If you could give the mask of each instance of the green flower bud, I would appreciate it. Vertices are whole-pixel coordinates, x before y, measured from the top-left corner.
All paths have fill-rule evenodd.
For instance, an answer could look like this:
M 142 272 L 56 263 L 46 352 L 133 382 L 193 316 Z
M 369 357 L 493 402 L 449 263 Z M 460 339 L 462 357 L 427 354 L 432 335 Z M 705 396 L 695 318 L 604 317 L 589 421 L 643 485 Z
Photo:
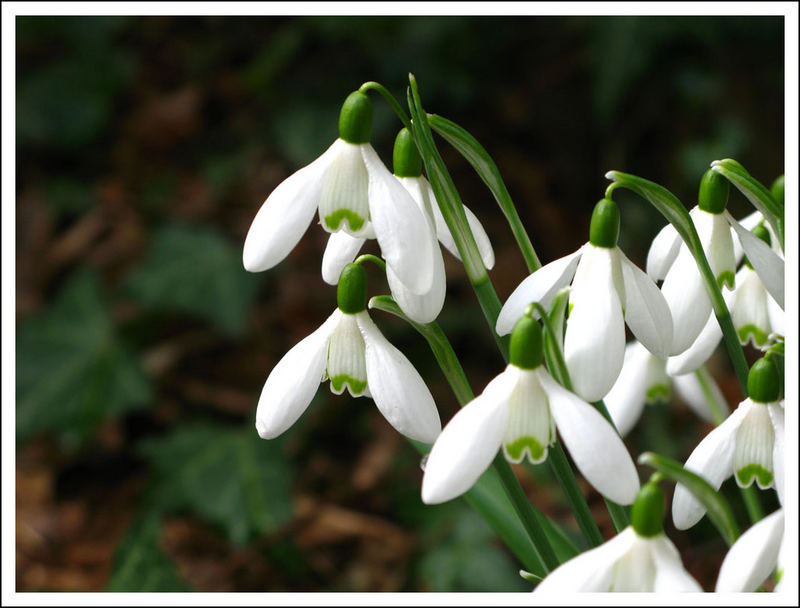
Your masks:
M 542 329 L 538 321 L 528 316 L 524 316 L 517 321 L 512 331 L 509 348 L 510 354 L 510 363 L 522 369 L 534 369 L 542 365 L 543 342 Z
M 598 247 L 611 248 L 616 247 L 619 234 L 620 224 L 620 215 L 619 210 L 615 202 L 609 198 L 604 198 L 597 203 L 594 208 L 591 220 L 590 229 L 590 243 Z
M 363 267 L 357 264 L 351 263 L 345 266 L 340 276 L 337 289 L 337 299 L 338 307 L 342 312 L 350 314 L 355 314 L 365 310 L 366 306 L 367 292 L 367 281 L 366 272 Z
M 419 177 L 422 173 L 422 161 L 413 138 L 409 130 L 404 127 L 398 134 L 395 141 L 393 153 L 393 171 L 395 176 L 400 177 Z
M 729 193 L 729 183 L 726 178 L 712 169 L 706 171 L 701 180 L 699 189 L 698 200 L 699 207 L 706 212 L 717 215 L 724 212 L 727 204 Z
M 780 390 L 780 379 L 778 371 L 773 361 L 766 358 L 761 358 L 753 364 L 749 372 L 747 385 L 749 395 L 752 401 L 762 403 L 773 403 L 778 401 Z
M 774 199 L 782 206 L 784 205 L 784 175 L 781 175 L 774 181 L 771 187 L 770 191 Z
M 665 499 L 664 494 L 657 482 L 651 480 L 642 486 L 634 501 L 631 511 L 631 524 L 638 535 L 645 537 L 651 537 L 663 533 L 663 523 L 665 508 Z
M 370 142 L 372 128 L 373 108 L 371 100 L 365 94 L 355 90 L 346 99 L 342 106 L 339 121 L 339 133 L 342 140 L 352 144 L 361 144 Z

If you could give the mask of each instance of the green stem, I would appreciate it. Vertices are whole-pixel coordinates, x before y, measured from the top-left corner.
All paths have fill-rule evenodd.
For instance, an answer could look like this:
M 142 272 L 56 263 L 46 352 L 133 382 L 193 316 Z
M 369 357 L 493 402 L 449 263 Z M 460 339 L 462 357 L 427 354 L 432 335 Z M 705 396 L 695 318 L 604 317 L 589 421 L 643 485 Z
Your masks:
M 361 85 L 359 91 L 363 93 L 373 90 L 382 95 L 392 108 L 407 129 L 411 130 L 411 122 L 405 111 L 395 97 L 382 85 L 374 81 L 368 81 Z
M 560 442 L 556 441 L 549 449 L 548 462 L 559 483 L 581 531 L 588 544 L 592 546 L 599 546 L 604 540 L 576 480 L 575 476 Z
M 380 258 L 372 254 L 361 254 L 353 263 L 361 265 L 367 262 L 371 262 L 376 265 L 384 271 L 386 270 L 386 265 L 384 261 Z
M 750 520 L 753 524 L 764 518 L 764 514 L 758 494 L 758 492 L 753 484 L 746 488 L 739 488 Z

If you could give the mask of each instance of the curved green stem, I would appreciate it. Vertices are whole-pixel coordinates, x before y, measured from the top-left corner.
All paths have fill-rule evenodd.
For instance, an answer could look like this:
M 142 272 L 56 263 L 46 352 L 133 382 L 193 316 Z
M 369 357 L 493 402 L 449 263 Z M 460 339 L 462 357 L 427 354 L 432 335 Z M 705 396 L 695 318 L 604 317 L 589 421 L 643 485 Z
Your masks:
M 362 265 L 367 262 L 371 262 L 380 268 L 384 271 L 386 270 L 386 265 L 384 261 L 380 258 L 372 254 L 363 254 L 356 258 L 354 262 L 356 264 Z
M 398 101 L 384 86 L 377 82 L 373 81 L 369 81 L 362 84 L 358 91 L 364 93 L 373 90 L 382 95 L 395 112 L 398 117 L 407 129 L 411 130 L 411 123 L 408 116 Z

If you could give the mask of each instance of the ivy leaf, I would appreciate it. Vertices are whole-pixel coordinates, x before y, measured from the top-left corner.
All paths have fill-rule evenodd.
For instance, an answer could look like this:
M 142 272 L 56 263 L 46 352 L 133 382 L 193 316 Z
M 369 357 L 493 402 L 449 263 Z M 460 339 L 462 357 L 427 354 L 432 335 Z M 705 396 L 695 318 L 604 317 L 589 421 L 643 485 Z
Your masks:
M 154 513 L 148 513 L 134 522 L 129 528 L 116 550 L 113 568 L 107 587 L 110 592 L 153 592 L 186 591 L 192 590 L 180 579 L 175 563 L 158 547 L 161 530 L 161 517 Z
M 186 313 L 210 321 L 231 334 L 240 334 L 245 327 L 248 313 L 256 292 L 257 278 L 244 270 L 241 260 L 241 251 L 215 231 L 208 228 L 181 224 L 170 224 L 157 231 L 150 251 L 140 266 L 133 270 L 126 284 L 127 290 L 147 307 L 160 311 Z
M 16 428 L 18 439 L 24 441 L 45 431 L 63 431 L 69 439 L 83 439 L 103 420 L 143 405 L 151 399 L 150 385 L 137 360 L 119 340 L 101 294 L 97 277 L 92 272 L 84 272 L 73 277 L 57 296 L 52 306 L 41 315 L 24 320 L 16 330 L 17 370 Z
M 196 424 L 175 431 L 166 436 L 144 440 L 140 445 L 140 452 L 150 463 L 155 478 L 150 495 L 151 504 L 167 511 L 187 510 L 210 523 L 223 528 L 232 542 L 241 545 L 258 536 L 275 531 L 292 517 L 292 504 L 290 485 L 290 472 L 281 451 L 279 442 L 261 440 L 253 428 L 238 430 L 205 424 Z

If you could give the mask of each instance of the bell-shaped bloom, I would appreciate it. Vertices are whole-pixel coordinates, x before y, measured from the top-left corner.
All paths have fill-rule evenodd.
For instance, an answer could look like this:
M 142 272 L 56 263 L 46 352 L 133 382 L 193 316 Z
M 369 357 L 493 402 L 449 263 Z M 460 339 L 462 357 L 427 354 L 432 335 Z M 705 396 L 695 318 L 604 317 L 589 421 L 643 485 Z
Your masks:
M 623 368 L 616 382 L 603 400 L 620 434 L 624 436 L 631 430 L 640 417 L 646 404 L 668 403 L 674 388 L 679 397 L 700 417 L 710 423 L 714 420 L 708 401 L 711 397 L 719 406 L 724 416 L 728 414 L 727 402 L 713 378 L 704 371 L 682 375 L 673 376 L 668 373 L 666 361 L 652 354 L 638 342 L 632 341 L 626 346 Z M 696 375 L 702 373 L 702 380 Z
M 739 487 L 748 487 L 755 481 L 760 489 L 775 488 L 782 502 L 784 491 L 784 408 L 780 402 L 762 402 L 748 398 L 741 402 L 734 412 L 699 443 L 685 463 L 685 468 L 701 476 L 715 489 L 719 489 L 723 481 L 733 475 Z M 696 524 L 705 513 L 705 509 L 684 485 L 677 484 L 672 505 L 673 522 L 678 529 L 687 529 Z
M 397 431 L 410 438 L 431 444 L 441 431 L 440 419 L 432 397 L 423 380 L 405 356 L 396 348 L 390 344 L 371 320 L 366 310 L 351 315 L 337 309 L 321 327 L 294 346 L 278 363 L 267 378 L 258 403 L 255 428 L 263 439 L 275 438 L 289 428 L 308 407 L 321 382 L 329 378 L 332 392 L 340 395 L 346 388 L 353 397 L 365 395 L 372 398 L 382 414 Z
M 547 459 L 549 446 L 555 442 L 557 431 L 580 472 L 601 494 L 620 504 L 631 504 L 639 488 L 639 481 L 634 464 L 619 436 L 608 421 L 593 407 L 557 383 L 542 365 L 527 370 L 510 363 L 505 370 L 491 381 L 480 395 L 461 409 L 445 427 L 433 446 L 427 460 L 422 485 L 422 500 L 428 504 L 437 504 L 454 498 L 469 490 L 491 463 L 501 447 L 507 459 L 519 463 L 526 457 L 534 464 Z
M 782 549 L 784 532 L 784 510 L 781 508 L 753 525 L 731 546 L 722 563 L 716 585 L 716 592 L 755 592 L 777 566 Z
M 615 383 L 623 365 L 625 346 L 625 323 L 648 350 L 661 357 L 670 355 L 673 323 L 667 304 L 653 281 L 627 258 L 618 247 L 600 247 L 589 242 L 573 253 L 549 263 L 530 275 L 515 289 L 501 309 L 496 325 L 498 335 L 506 335 L 531 302 L 537 301 L 547 308 L 560 289 L 571 283 L 570 302 L 571 310 L 567 322 L 564 343 L 564 355 L 575 393 L 587 401 L 595 402 L 603 398 Z
M 638 592 L 702 592 L 702 588 L 684 568 L 679 554 L 674 545 L 663 532 L 652 536 L 643 536 L 637 533 L 632 526 L 628 526 L 612 539 L 567 561 L 548 574 L 535 589 L 534 593 L 562 594 L 573 592 L 602 592 L 615 591 Z

